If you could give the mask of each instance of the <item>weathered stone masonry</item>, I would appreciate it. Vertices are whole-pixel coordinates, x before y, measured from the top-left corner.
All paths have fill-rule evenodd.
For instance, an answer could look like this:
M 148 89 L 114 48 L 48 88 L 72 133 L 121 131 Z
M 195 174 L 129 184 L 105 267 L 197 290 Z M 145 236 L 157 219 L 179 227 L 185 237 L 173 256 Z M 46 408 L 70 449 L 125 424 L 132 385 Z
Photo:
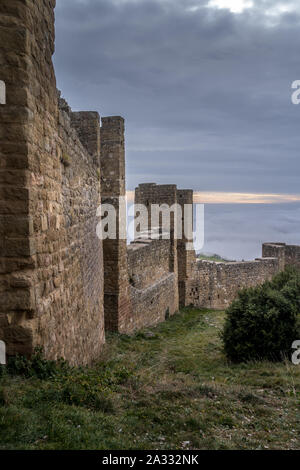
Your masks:
M 105 240 L 103 245 L 96 235 L 97 211 L 99 204 L 112 203 L 121 216 L 124 208 L 119 199 L 125 195 L 125 167 L 124 120 L 120 117 L 103 117 L 101 129 L 99 115 L 95 112 L 73 112 L 57 91 L 52 59 L 54 48 L 54 13 L 55 1 L 12 0 L 0 2 L 1 78 L 7 85 L 7 104 L 0 107 L 1 157 L 1 190 L 0 213 L 1 221 L 0 336 L 7 344 L 8 354 L 31 354 L 35 346 L 42 345 L 48 358 L 63 357 L 75 364 L 88 362 L 98 357 L 105 339 L 105 329 L 128 333 L 141 326 L 155 323 L 178 310 L 177 291 L 176 250 L 173 242 L 171 248 L 168 242 L 145 244 L 150 250 L 147 254 L 142 245 L 137 244 L 141 251 L 127 246 L 125 239 L 120 236 L 115 240 Z M 130 283 L 131 266 L 139 263 L 140 253 L 142 262 L 158 272 L 145 283 L 135 286 Z M 162 256 L 154 266 L 152 256 L 158 246 Z M 118 217 L 117 234 L 121 231 Z
M 0 0 L 0 79 L 6 83 L 6 104 L 0 105 L 0 339 L 5 341 L 9 356 L 18 353 L 30 355 L 36 346 L 41 345 L 48 358 L 64 357 L 73 364 L 86 364 L 99 357 L 105 340 L 105 330 L 130 333 L 139 328 L 156 324 L 177 311 L 180 305 L 194 305 L 199 307 L 224 308 L 233 300 L 241 287 L 256 285 L 271 277 L 287 265 L 300 266 L 300 247 L 274 243 L 264 244 L 263 258 L 247 263 L 214 263 L 207 261 L 196 261 L 195 251 L 186 249 L 186 239 L 176 240 L 175 229 L 179 214 L 175 210 L 171 222 L 171 240 L 151 240 L 144 237 L 127 246 L 126 238 L 122 234 L 125 217 L 125 160 L 124 119 L 117 116 L 102 118 L 102 127 L 98 112 L 73 112 L 57 91 L 52 59 L 54 48 L 54 14 L 55 0 Z M 193 191 L 177 189 L 175 185 L 143 184 L 137 188 L 135 198 L 137 204 L 180 204 L 184 215 L 185 205 L 193 202 Z M 113 204 L 118 214 L 115 240 L 99 240 L 96 234 L 99 206 L 107 203 Z M 150 231 L 158 228 L 149 226 Z M 159 223 L 159 231 L 164 229 Z
M 169 315 L 173 315 L 178 309 L 177 294 L 178 290 L 176 274 L 170 270 L 170 244 L 169 240 L 140 240 L 131 244 L 128 248 L 128 268 L 130 284 L 131 313 L 129 327 L 130 331 L 147 326 L 154 325 L 166 319 Z
M 279 268 L 283 270 L 285 266 L 295 266 L 300 268 L 300 246 L 292 245 L 287 245 L 283 243 L 264 243 L 263 246 L 262 257 L 273 257 L 278 258 L 279 262 Z
M 64 357 L 73 363 L 84 363 L 99 356 L 104 339 L 102 244 L 95 235 L 96 221 L 95 212 L 100 202 L 100 190 L 97 170 L 99 166 L 99 149 L 86 148 L 80 141 L 72 123 L 75 118 L 77 131 L 80 127 L 80 120 L 57 94 L 55 76 L 52 63 L 52 55 L 54 51 L 54 1 L 9 0 L 0 2 L 0 47 L 1 79 L 5 81 L 7 89 L 7 104 L 0 107 L 1 166 L 0 173 L 1 188 L 0 197 L 1 236 L 0 255 L 1 262 L 0 335 L 7 344 L 8 354 L 30 354 L 36 345 L 42 344 L 48 357 Z M 99 115 L 92 116 L 98 123 L 98 128 L 93 128 L 93 141 L 98 139 Z M 85 119 L 81 124 L 85 127 Z

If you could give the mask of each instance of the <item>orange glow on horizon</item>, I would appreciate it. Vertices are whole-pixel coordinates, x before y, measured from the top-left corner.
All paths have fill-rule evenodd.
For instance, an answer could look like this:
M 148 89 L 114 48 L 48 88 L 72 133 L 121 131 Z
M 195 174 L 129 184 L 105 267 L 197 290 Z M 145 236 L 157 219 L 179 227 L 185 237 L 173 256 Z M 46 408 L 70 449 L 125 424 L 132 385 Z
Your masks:
M 194 191 L 194 203 L 205 204 L 273 204 L 295 202 L 300 202 L 300 195 L 279 194 L 265 193 L 267 194 L 253 193 L 242 193 L 226 192 L 222 192 Z M 134 191 L 127 191 L 127 198 L 128 202 L 134 202 Z

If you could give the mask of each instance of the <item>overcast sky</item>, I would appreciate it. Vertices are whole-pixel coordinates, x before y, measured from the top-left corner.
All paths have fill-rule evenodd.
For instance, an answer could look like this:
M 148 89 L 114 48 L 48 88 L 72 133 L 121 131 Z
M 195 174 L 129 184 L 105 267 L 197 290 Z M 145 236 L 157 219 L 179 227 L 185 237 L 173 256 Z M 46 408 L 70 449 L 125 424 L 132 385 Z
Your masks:
M 55 62 L 58 86 L 74 110 L 97 110 L 102 115 L 122 115 L 126 120 L 127 160 L 127 189 L 133 189 L 140 182 L 176 183 L 180 186 L 202 191 L 299 194 L 300 151 L 300 107 L 291 104 L 291 83 L 300 78 L 300 18 L 299 1 L 255 0 L 250 1 L 234 0 L 75 0 L 57 0 L 56 17 L 56 47 Z

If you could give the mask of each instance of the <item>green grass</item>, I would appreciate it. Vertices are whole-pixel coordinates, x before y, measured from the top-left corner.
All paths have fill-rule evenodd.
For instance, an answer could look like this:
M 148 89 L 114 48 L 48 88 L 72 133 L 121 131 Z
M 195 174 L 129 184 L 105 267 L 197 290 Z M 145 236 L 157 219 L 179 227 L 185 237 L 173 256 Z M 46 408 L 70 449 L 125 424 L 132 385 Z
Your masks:
M 50 379 L 4 375 L 0 380 L 0 449 L 233 449 L 299 449 L 299 402 L 300 366 L 294 366 L 290 363 L 277 363 L 259 362 L 236 365 L 229 364 L 223 356 L 219 335 L 224 319 L 224 313 L 205 310 L 186 309 L 161 325 L 141 332 L 132 337 L 114 335 L 110 336 L 101 362 L 89 368 L 71 369 L 63 367 Z

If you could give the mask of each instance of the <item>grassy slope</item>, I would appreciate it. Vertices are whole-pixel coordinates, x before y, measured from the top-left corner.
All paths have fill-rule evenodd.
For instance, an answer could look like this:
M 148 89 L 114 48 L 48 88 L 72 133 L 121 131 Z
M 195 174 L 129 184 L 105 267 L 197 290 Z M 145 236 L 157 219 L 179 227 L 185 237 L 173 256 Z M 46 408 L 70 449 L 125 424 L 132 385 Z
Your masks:
M 244 365 L 229 365 L 222 355 L 219 334 L 223 320 L 223 314 L 218 312 L 192 310 L 188 309 L 161 325 L 131 338 L 115 336 L 110 337 L 104 355 L 103 362 L 89 369 L 75 370 L 51 380 L 26 379 L 7 377 L 0 379 L 0 449 L 229 449 L 299 449 L 299 401 L 300 367 L 287 364 L 255 363 Z

